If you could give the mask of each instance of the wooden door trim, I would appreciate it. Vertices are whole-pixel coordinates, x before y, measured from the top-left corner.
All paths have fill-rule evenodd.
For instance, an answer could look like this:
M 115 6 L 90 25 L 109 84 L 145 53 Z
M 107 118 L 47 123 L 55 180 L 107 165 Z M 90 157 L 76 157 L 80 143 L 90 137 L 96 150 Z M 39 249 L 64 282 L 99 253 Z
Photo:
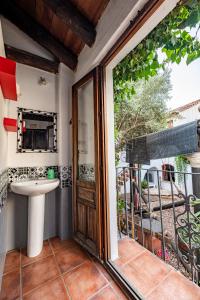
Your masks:
M 131 21 L 129 25 L 108 52 L 102 60 L 100 64 L 103 66 L 107 66 L 114 58 L 120 51 L 129 41 L 141 28 L 155 12 L 166 0 L 149 0 L 144 6 L 141 11 L 139 11 L 135 18 Z
M 103 246 L 102 244 L 103 253 L 102 260 L 106 262 L 108 260 L 110 252 L 110 217 L 109 219 L 110 213 L 109 207 L 108 186 L 108 164 L 107 160 L 108 146 L 107 121 L 107 114 L 105 102 L 106 101 L 105 97 L 106 79 L 106 70 L 105 66 L 101 65 L 98 70 L 99 72 L 99 82 L 100 100 L 101 98 L 100 105 L 100 132 L 101 154 L 101 187 L 102 199 L 101 203 L 103 227 L 102 230 L 102 238 Z

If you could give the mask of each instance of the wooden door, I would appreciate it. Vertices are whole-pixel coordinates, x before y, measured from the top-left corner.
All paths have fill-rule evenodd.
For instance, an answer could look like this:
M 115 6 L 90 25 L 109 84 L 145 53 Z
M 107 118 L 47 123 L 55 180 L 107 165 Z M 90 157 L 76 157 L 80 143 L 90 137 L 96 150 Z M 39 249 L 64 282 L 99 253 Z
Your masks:
M 73 139 L 73 212 L 74 234 L 74 239 L 83 246 L 90 252 L 97 257 L 101 257 L 102 250 L 101 239 L 102 234 L 100 225 L 101 221 L 100 188 L 100 151 L 99 146 L 100 136 L 99 121 L 100 116 L 99 93 L 99 87 L 98 69 L 95 69 L 83 78 L 73 86 L 72 117 Z

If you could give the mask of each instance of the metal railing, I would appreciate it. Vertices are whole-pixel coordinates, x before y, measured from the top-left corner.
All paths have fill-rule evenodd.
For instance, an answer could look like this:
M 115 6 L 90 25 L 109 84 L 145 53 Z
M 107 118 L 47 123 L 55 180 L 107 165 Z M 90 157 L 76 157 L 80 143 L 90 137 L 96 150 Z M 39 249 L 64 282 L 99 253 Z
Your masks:
M 178 270 L 188 278 L 200 286 L 200 189 L 194 187 L 194 182 L 200 184 L 200 173 L 175 172 L 165 170 L 165 179 L 167 173 L 167 181 L 163 179 L 163 170 L 157 170 L 129 167 L 116 168 L 117 182 L 117 199 L 118 225 L 119 237 L 128 236 L 135 240 L 167 263 L 171 265 Z M 152 178 L 154 178 L 154 183 L 151 182 Z M 179 185 L 177 182 L 179 176 Z

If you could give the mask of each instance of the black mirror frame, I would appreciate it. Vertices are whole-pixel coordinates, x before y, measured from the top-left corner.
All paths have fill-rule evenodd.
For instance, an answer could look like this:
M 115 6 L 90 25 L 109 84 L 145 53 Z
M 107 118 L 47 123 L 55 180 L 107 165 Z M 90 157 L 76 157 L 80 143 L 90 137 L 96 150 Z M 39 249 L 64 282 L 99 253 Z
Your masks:
M 57 113 L 30 109 L 22 108 L 18 107 L 17 110 L 17 152 L 20 153 L 53 153 L 57 152 Z M 38 114 L 48 116 L 52 116 L 53 118 L 53 131 L 54 139 L 53 150 L 47 149 L 48 150 L 42 149 L 33 149 L 35 150 L 29 149 L 24 149 L 23 150 L 22 145 L 23 129 L 22 131 L 23 123 L 23 119 L 22 115 L 24 111 L 25 112 L 32 114 Z

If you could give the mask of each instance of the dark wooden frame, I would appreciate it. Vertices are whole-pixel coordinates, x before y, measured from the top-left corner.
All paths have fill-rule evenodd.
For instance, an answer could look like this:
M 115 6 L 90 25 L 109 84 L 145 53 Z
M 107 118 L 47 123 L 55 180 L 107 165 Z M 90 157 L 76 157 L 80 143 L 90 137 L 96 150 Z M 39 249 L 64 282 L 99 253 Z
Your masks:
M 72 180 L 73 184 L 73 214 L 74 220 L 73 225 L 77 224 L 77 213 L 76 209 L 77 189 L 77 185 L 82 186 L 83 182 L 81 180 L 77 180 L 77 176 L 78 164 L 77 166 L 78 158 L 78 113 L 77 115 L 78 109 L 78 89 L 86 83 L 93 79 L 94 101 L 94 128 L 95 136 L 94 134 L 95 150 L 95 184 L 96 200 L 97 222 L 97 238 L 98 236 L 97 247 L 98 257 L 101 259 L 103 255 L 102 237 L 101 224 L 102 217 L 101 204 L 101 195 L 100 190 L 101 192 L 100 171 L 100 156 L 101 158 L 100 149 L 100 134 L 98 134 L 100 131 L 99 125 L 100 123 L 99 118 L 101 114 L 100 110 L 100 106 L 99 99 L 100 101 L 99 92 L 99 70 L 100 69 L 96 68 L 90 72 L 79 81 L 73 85 L 72 92 L 73 109 L 72 110 L 72 122 L 73 144 L 73 159 L 72 166 L 73 170 L 72 174 L 73 174 Z M 90 190 L 92 184 L 88 183 L 88 190 Z M 76 232 L 76 228 L 74 226 L 73 230 Z M 83 243 L 82 245 L 84 248 L 85 246 Z
M 59 61 L 53 61 L 28 52 L 11 46 L 6 44 L 4 44 L 6 55 L 6 57 L 19 63 L 27 65 L 49 72 L 56 74 L 58 73 L 59 63 Z

